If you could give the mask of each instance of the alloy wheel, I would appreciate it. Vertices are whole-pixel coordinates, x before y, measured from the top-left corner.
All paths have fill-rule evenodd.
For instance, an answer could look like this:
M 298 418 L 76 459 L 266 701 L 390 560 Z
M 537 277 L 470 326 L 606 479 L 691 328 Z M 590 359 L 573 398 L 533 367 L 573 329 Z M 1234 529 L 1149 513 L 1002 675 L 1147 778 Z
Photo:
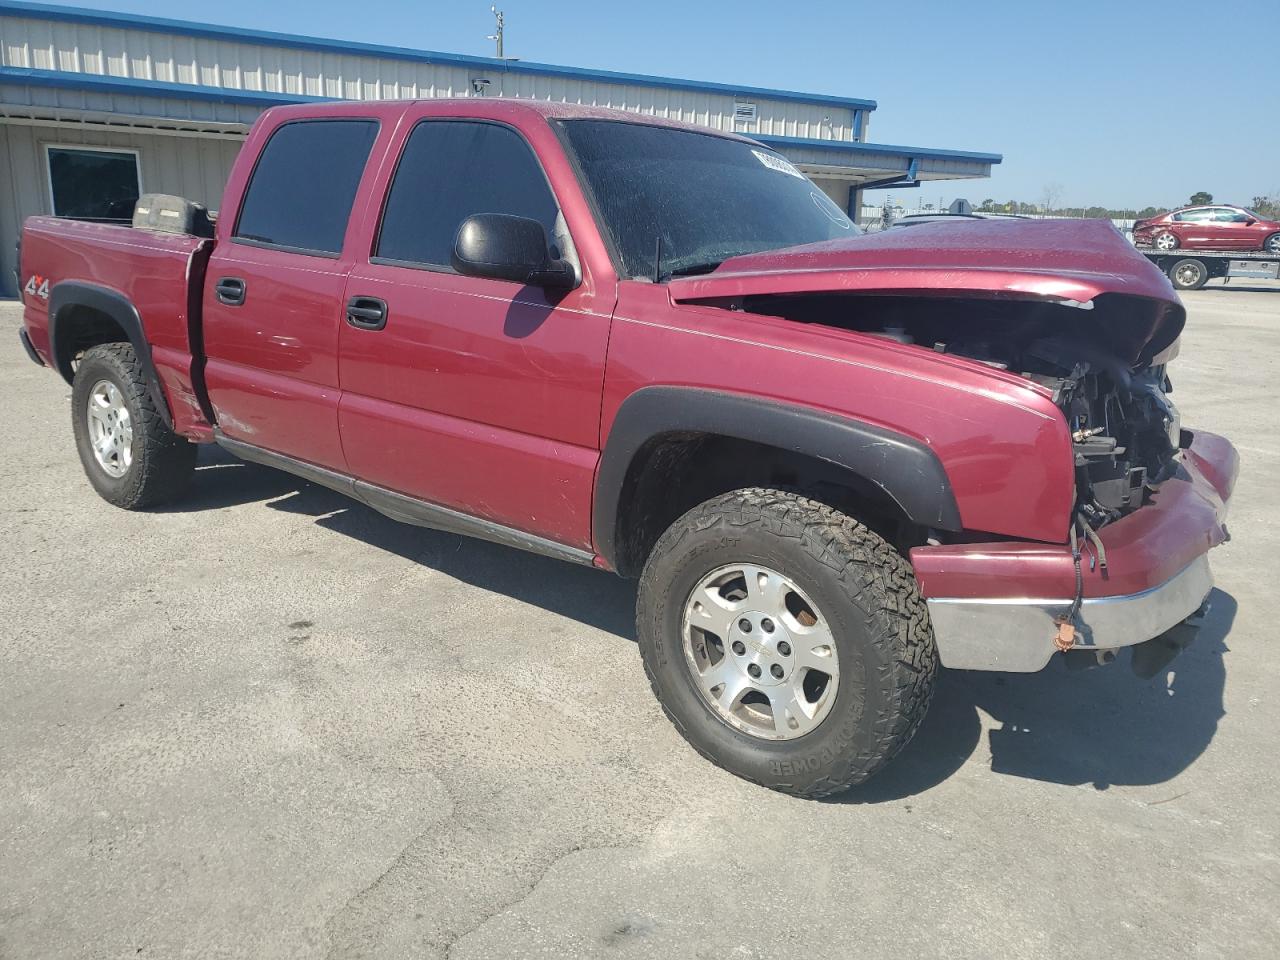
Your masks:
M 127 473 L 133 461 L 133 427 L 129 411 L 119 388 L 112 382 L 104 379 L 95 383 L 89 393 L 86 410 L 90 443 L 96 463 L 110 476 L 118 479 Z
M 682 628 L 682 646 L 692 679 L 703 699 L 725 723 L 748 734 L 766 740 L 790 740 L 809 733 L 825 720 L 836 697 L 839 678 L 838 654 L 832 630 L 815 603 L 791 580 L 769 567 L 753 564 L 735 564 L 718 568 L 701 579 L 686 600 Z

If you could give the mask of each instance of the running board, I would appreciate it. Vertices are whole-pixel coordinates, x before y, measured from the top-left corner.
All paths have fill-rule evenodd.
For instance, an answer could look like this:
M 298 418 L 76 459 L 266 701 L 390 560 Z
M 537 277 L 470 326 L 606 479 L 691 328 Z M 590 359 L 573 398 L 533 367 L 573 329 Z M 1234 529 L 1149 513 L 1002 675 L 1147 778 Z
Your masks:
M 594 555 L 590 552 L 412 497 L 321 467 L 227 437 L 216 427 L 213 434 L 218 445 L 240 459 L 284 471 L 352 498 L 397 521 L 479 539 L 587 566 L 594 566 Z

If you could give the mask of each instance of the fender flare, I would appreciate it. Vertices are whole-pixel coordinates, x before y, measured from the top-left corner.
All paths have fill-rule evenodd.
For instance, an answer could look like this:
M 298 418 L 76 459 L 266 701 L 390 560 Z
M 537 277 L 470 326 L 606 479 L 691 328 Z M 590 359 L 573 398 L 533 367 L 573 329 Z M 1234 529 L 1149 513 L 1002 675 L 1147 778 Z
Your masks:
M 699 388 L 656 386 L 637 389 L 620 406 L 602 452 L 593 507 L 593 537 L 598 553 L 616 570 L 618 516 L 626 478 L 635 457 L 649 440 L 671 433 L 702 433 L 761 443 L 824 460 L 845 469 L 871 483 L 890 497 L 910 520 L 923 526 L 959 532 L 963 527 L 951 483 L 939 458 L 925 443 L 880 426 L 802 406 Z
M 141 318 L 132 302 L 122 294 L 109 288 L 80 281 L 61 281 L 50 290 L 48 311 L 50 354 L 58 373 L 70 384 L 73 380 L 71 357 L 60 356 L 58 342 L 58 320 L 61 312 L 69 308 L 80 306 L 95 310 L 108 316 L 119 325 L 128 338 L 142 366 L 150 396 L 167 427 L 172 428 L 173 421 L 166 397 L 153 361 L 150 346 L 146 339 Z

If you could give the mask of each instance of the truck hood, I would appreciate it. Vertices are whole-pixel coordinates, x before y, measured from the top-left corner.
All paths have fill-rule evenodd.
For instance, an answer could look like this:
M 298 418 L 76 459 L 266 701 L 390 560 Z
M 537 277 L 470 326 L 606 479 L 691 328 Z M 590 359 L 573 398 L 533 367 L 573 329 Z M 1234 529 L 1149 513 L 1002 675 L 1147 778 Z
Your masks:
M 817 294 L 848 294 L 1038 300 L 1083 307 L 1110 329 L 1108 338 L 1132 362 L 1148 359 L 1174 343 L 1185 322 L 1185 313 L 1168 279 L 1107 221 L 987 221 L 929 224 L 730 258 L 709 274 L 671 280 L 670 295 L 675 302 L 711 301 L 761 296 Z M 1064 324 L 1078 312 L 1063 311 Z

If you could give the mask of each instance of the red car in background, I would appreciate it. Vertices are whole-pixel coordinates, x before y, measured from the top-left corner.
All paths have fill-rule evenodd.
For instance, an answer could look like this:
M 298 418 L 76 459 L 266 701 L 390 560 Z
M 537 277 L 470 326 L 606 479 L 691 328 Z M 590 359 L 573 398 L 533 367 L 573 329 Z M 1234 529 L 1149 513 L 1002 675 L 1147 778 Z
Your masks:
M 1253 211 L 1242 207 L 1218 204 L 1182 208 L 1156 217 L 1137 221 L 1133 229 L 1134 243 L 1140 246 L 1149 245 L 1159 250 L 1190 249 L 1260 250 L 1280 255 L 1280 221 L 1265 218 Z

